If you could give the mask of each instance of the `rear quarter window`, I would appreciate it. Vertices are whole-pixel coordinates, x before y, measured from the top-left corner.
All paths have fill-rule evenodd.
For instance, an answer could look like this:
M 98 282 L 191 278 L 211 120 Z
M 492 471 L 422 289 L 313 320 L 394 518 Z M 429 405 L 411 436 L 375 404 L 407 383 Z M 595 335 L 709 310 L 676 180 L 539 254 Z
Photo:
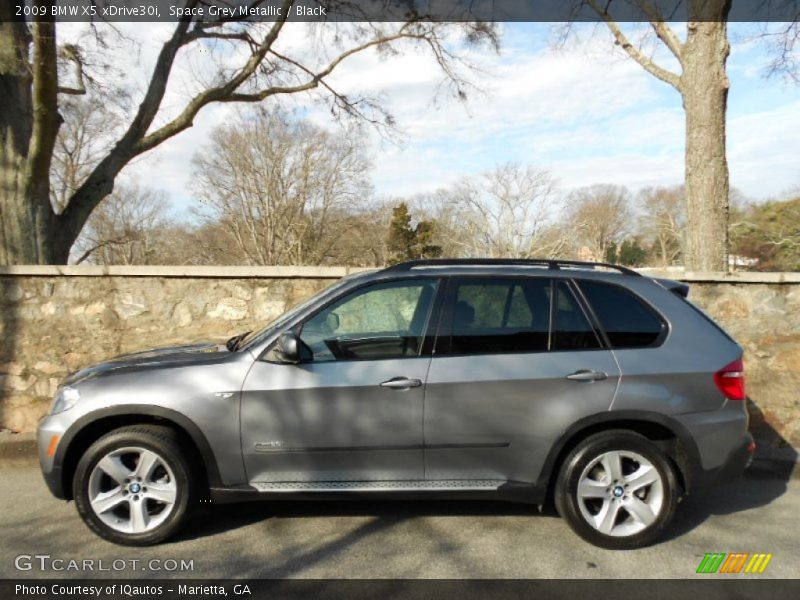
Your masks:
M 617 348 L 639 348 L 652 346 L 658 342 L 665 329 L 665 323 L 652 309 L 633 293 L 619 286 L 596 281 L 579 281 L 579 286 L 606 334 L 612 347 Z

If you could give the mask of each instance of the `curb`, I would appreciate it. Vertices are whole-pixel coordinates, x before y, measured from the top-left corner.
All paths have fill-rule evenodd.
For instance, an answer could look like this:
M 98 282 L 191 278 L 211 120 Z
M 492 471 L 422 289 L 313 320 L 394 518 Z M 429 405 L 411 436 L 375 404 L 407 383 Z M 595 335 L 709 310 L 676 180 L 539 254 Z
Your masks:
M 38 458 L 36 438 L 34 433 L 15 434 L 5 434 L 0 434 L 0 466 L 4 466 L 20 464 L 27 464 L 37 461 Z

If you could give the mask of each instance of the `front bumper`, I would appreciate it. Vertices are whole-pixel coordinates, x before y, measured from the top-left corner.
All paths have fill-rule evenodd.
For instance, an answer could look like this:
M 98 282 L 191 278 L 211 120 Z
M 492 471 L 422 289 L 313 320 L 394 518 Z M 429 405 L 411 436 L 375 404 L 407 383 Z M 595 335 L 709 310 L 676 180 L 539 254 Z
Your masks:
M 706 470 L 698 469 L 693 478 L 693 489 L 699 489 L 721 485 L 732 482 L 740 478 L 752 462 L 756 446 L 752 436 L 749 431 L 729 454 L 724 463 L 715 469 Z
M 60 499 L 68 499 L 68 494 L 64 487 L 61 465 L 57 458 L 64 455 L 59 446 L 63 440 L 65 429 L 61 419 L 57 415 L 45 417 L 39 424 L 37 431 L 37 441 L 39 462 L 46 485 L 54 496 Z

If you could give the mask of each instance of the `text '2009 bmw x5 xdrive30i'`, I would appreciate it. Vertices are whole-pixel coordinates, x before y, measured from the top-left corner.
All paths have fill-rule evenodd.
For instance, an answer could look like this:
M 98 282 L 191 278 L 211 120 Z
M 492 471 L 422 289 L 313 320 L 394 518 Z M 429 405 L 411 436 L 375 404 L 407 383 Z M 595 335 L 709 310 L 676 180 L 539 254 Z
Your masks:
M 650 278 L 614 265 L 540 260 L 442 260 L 412 262 L 345 278 L 261 330 L 232 338 L 226 345 L 183 346 L 123 356 L 72 374 L 64 381 L 38 431 L 41 467 L 50 489 L 58 498 L 73 499 L 85 523 L 99 536 L 121 544 L 144 545 L 163 541 L 181 526 L 194 503 L 209 496 L 213 502 L 333 496 L 495 498 L 542 504 L 551 494 L 559 512 L 585 540 L 609 548 L 635 548 L 653 541 L 667 526 L 681 497 L 706 485 L 733 479 L 745 469 L 754 449 L 745 406 L 742 350 L 719 326 L 685 299 L 689 288 L 674 281 Z

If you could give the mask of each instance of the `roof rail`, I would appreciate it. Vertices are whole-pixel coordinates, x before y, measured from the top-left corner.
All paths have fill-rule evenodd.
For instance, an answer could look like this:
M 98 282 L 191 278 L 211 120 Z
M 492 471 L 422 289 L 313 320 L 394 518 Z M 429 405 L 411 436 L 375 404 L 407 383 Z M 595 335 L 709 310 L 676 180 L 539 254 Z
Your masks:
M 444 259 L 423 259 L 407 261 L 388 267 L 383 271 L 409 271 L 415 268 L 422 267 L 467 266 L 539 266 L 554 270 L 558 270 L 562 268 L 581 268 L 594 270 L 599 267 L 616 270 L 626 275 L 641 276 L 638 272 L 626 267 L 609 263 L 553 259 L 529 259 L 507 258 L 446 258 Z

